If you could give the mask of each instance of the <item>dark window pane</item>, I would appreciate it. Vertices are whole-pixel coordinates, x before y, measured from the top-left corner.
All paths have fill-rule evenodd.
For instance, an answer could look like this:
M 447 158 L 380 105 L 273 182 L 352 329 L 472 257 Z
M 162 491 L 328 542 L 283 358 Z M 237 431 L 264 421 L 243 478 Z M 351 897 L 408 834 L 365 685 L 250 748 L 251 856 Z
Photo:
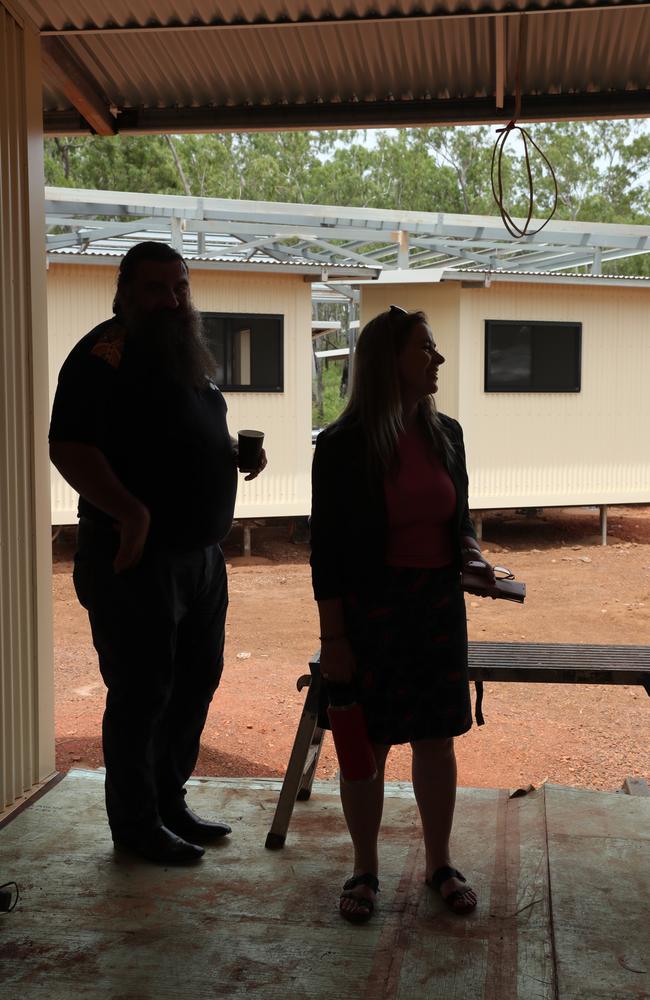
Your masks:
M 542 391 L 549 391 L 548 387 L 552 387 L 551 391 L 576 391 L 580 388 L 577 366 L 575 327 L 547 326 L 536 331 L 534 360 L 533 369 L 534 373 L 533 388 Z
M 223 390 L 283 391 L 283 316 L 273 316 L 204 313 L 202 317 L 204 334 L 217 362 L 216 381 Z
M 494 330 L 488 340 L 488 367 L 491 385 L 496 388 L 514 385 L 527 387 L 531 384 L 532 370 L 532 332 L 529 326 L 517 326 L 515 327 L 506 327 Z
M 486 324 L 485 351 L 485 391 L 574 392 L 580 391 L 581 324 L 533 322 L 527 323 L 487 320 Z
M 254 385 L 275 385 L 280 386 L 281 380 L 281 342 L 279 330 L 272 328 L 272 321 L 267 321 L 268 330 L 261 323 L 252 333 L 252 379 Z

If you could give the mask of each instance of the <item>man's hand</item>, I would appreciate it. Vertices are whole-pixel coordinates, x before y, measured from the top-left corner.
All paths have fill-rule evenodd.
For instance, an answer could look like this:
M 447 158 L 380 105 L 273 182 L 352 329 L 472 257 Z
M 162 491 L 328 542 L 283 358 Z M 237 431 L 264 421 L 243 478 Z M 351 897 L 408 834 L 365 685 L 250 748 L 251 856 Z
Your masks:
M 113 563 L 115 574 L 135 567 L 140 562 L 150 529 L 150 513 L 144 505 L 138 504 L 115 526 L 120 535 L 120 545 Z
M 53 441 L 50 446 L 50 455 L 53 463 L 73 489 L 113 520 L 115 530 L 120 533 L 120 545 L 113 564 L 116 573 L 135 567 L 140 560 L 150 530 L 150 515 L 148 509 L 132 494 L 127 490 L 115 474 L 106 457 L 97 447 L 77 442 Z
M 254 479 L 266 468 L 267 464 L 267 458 L 266 453 L 264 449 L 262 449 L 260 454 L 260 458 L 257 470 L 248 473 L 245 477 L 245 481 L 248 481 Z
M 353 679 L 356 667 L 356 660 L 349 641 L 345 635 L 332 639 L 321 639 L 320 668 L 321 677 L 334 684 L 349 684 Z

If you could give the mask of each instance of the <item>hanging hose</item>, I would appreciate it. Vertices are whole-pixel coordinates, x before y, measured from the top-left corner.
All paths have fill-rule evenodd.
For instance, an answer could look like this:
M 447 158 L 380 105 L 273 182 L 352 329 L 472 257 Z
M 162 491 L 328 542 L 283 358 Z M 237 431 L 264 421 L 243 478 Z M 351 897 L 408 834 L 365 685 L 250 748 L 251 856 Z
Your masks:
M 534 235 L 540 232 L 552 218 L 556 211 L 558 198 L 558 185 L 551 163 L 527 130 L 515 124 L 521 115 L 521 67 L 526 38 L 526 16 L 522 15 L 519 23 L 520 27 L 515 87 L 515 113 L 513 119 L 503 128 L 498 130 L 499 137 L 495 143 L 491 164 L 491 181 L 493 194 L 505 227 L 513 238 L 520 238 L 527 235 Z M 509 136 L 515 131 L 519 131 L 524 147 L 524 154 L 528 185 L 528 212 L 523 228 L 517 225 L 504 204 L 503 163 L 503 152 Z M 529 153 L 528 142 L 532 145 L 547 166 L 554 185 L 554 195 L 552 208 L 546 220 L 536 230 L 529 230 L 534 206 L 534 185 Z
M 516 124 L 515 118 L 499 131 L 501 137 L 497 140 L 493 153 L 491 170 L 492 190 L 504 225 L 512 237 L 519 238 L 528 235 L 534 235 L 540 232 L 552 218 L 556 210 L 558 198 L 558 185 L 551 163 L 543 152 L 527 131 Z M 524 227 L 517 226 L 504 204 L 504 189 L 502 173 L 503 150 L 510 134 L 515 130 L 519 132 L 523 141 L 526 169 L 528 181 L 528 210 Z M 529 155 L 528 142 L 534 147 L 548 167 L 554 186 L 553 204 L 550 213 L 543 223 L 536 230 L 529 230 L 534 204 L 534 185 Z M 495 185 L 495 162 L 497 167 L 497 181 Z

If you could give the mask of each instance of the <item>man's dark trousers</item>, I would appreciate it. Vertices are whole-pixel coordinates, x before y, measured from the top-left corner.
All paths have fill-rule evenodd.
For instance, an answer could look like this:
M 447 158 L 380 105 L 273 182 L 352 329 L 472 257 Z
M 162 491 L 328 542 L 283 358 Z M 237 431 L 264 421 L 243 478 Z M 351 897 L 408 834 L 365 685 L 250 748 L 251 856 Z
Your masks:
M 226 613 L 228 600 L 224 557 L 218 544 L 185 552 L 148 544 L 141 562 L 134 569 L 115 574 L 112 564 L 117 548 L 117 533 L 81 519 L 74 573 L 75 590 L 82 605 L 87 609 L 102 676 L 108 690 L 103 726 L 107 813 L 114 838 L 125 840 L 145 836 L 184 806 L 184 785 L 194 769 L 208 709 L 222 672 Z

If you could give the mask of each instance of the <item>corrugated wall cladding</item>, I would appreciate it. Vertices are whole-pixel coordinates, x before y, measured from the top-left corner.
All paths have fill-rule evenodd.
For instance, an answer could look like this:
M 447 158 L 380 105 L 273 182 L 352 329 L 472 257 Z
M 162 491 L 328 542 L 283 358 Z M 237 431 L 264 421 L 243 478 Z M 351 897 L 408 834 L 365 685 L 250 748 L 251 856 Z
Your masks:
M 463 289 L 460 313 L 460 389 L 459 416 L 464 428 L 470 472 L 470 505 L 475 509 L 527 506 L 650 502 L 650 456 L 647 445 L 647 428 L 650 422 L 650 394 L 646 385 L 650 359 L 650 296 L 642 289 L 499 283 L 487 289 Z M 485 319 L 570 321 L 582 323 L 582 379 L 579 393 L 484 393 Z
M 49 596 L 52 578 L 38 581 L 39 557 L 37 550 L 36 509 L 34 412 L 32 318 L 32 257 L 30 239 L 29 143 L 33 93 L 25 93 L 26 46 L 23 31 L 0 3 L 0 331 L 2 335 L 0 349 L 0 639 L 0 811 L 25 793 L 48 770 L 46 750 L 44 769 L 40 754 L 39 709 L 39 597 L 46 582 Z
M 306 515 L 310 506 L 311 426 L 311 287 L 299 276 L 252 274 L 199 270 L 195 265 L 191 273 L 193 300 L 200 310 L 284 315 L 284 391 L 280 393 L 225 393 L 228 409 L 228 422 L 232 434 L 245 427 L 264 429 L 269 466 L 263 475 L 249 483 L 240 478 L 235 516 L 239 518 Z M 116 267 L 102 265 L 74 264 L 50 264 L 48 275 L 48 300 L 50 355 L 50 399 L 54 393 L 58 372 L 69 351 L 81 337 L 110 314 L 115 285 Z M 54 469 L 52 479 L 52 524 L 76 524 L 76 495 Z

